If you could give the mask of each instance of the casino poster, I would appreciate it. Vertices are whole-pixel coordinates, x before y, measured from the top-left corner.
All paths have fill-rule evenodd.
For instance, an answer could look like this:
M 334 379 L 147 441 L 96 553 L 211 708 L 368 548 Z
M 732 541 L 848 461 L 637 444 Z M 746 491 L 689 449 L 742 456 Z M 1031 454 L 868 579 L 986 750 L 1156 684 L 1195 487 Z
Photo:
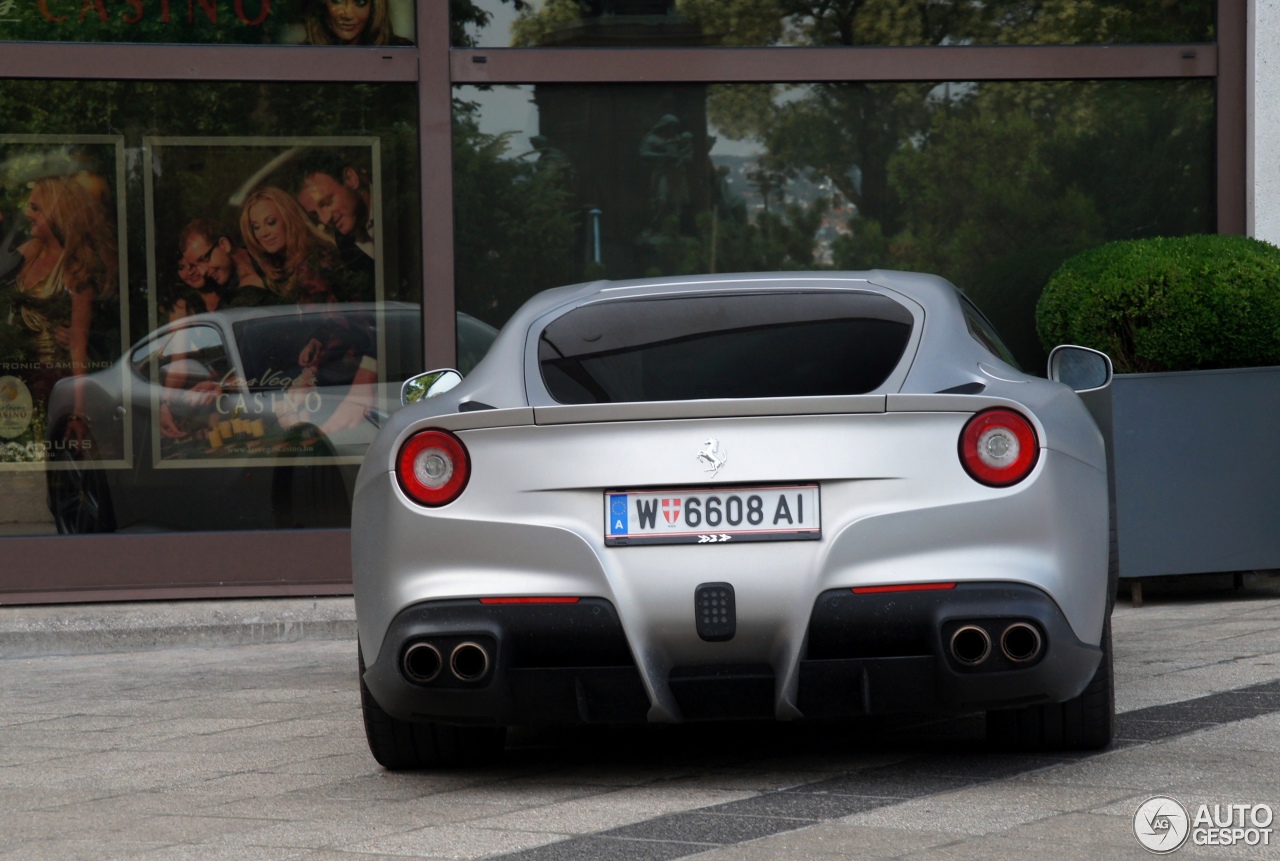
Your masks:
M 296 465 L 300 457 L 311 463 L 357 463 L 378 429 L 371 415 L 387 409 L 388 387 L 383 344 L 383 258 L 378 227 L 383 223 L 379 142 L 373 137 L 291 138 L 154 138 L 144 140 L 152 343 L 146 348 L 145 374 L 150 382 L 151 461 L 159 468 Z
M 87 392 L 100 382 L 119 389 L 119 375 L 115 365 L 128 342 L 127 249 L 124 209 L 125 156 L 123 138 L 115 136 L 0 135 L 0 470 L 10 471 L 72 468 L 90 460 L 95 467 L 128 467 L 131 461 L 130 418 L 94 423 L 88 415 Z

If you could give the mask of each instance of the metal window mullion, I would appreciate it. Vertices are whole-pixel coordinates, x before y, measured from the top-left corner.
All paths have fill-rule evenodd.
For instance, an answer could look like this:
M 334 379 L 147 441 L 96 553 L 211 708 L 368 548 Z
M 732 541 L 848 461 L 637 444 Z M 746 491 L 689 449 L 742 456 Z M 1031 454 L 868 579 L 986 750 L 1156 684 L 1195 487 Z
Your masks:
M 1217 188 L 1217 232 L 1223 234 L 1245 234 L 1247 227 L 1247 113 L 1246 88 L 1248 41 L 1248 19 L 1247 0 L 1218 0 L 1218 37 L 1221 48 L 1216 80 L 1216 123 L 1215 164 Z
M 456 367 L 455 287 L 454 282 L 454 220 L 452 152 L 452 86 L 450 78 L 450 21 L 449 4 L 433 0 L 417 0 L 419 60 L 419 136 L 422 231 L 422 272 L 423 344 L 425 368 Z
M 1163 45 L 872 47 L 840 48 L 700 48 L 454 49 L 451 53 L 452 80 L 456 84 L 619 83 L 716 83 L 842 81 L 946 81 L 1116 79 L 1214 77 L 1218 67 L 1218 49 L 1214 43 Z
M 0 42 L 0 79 L 160 80 L 193 81 L 350 82 L 397 82 L 418 80 L 418 49 L 413 47 L 393 47 L 186 45 Z

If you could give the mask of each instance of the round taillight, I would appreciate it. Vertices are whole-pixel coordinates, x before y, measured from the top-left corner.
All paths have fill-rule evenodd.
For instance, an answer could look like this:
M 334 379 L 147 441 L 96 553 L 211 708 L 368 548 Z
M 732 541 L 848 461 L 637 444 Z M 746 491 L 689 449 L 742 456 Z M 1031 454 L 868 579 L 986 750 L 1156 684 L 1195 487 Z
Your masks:
M 966 424 L 960 439 L 961 461 L 969 475 L 982 484 L 995 487 L 1006 487 L 1023 480 L 1033 469 L 1038 459 L 1039 447 L 1034 429 L 1024 417 L 1015 412 L 1004 409 L 992 409 L 977 414 Z
M 470 463 L 466 448 L 458 438 L 447 432 L 427 429 L 412 436 L 402 446 L 397 462 L 397 477 L 404 492 L 415 501 L 425 506 L 436 507 L 451 503 L 462 493 L 469 479 Z

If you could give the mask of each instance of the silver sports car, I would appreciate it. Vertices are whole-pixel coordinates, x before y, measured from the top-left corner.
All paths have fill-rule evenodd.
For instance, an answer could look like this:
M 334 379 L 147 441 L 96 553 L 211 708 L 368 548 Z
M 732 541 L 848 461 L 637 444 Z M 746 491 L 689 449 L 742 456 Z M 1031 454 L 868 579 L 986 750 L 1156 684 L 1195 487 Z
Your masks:
M 1090 748 L 1110 742 L 1114 715 L 1109 623 L 1113 582 L 1104 438 L 1078 392 L 1104 392 L 1112 373 L 1105 355 L 1063 347 L 1050 356 L 1050 381 L 1021 372 L 982 313 L 949 282 L 929 274 L 873 271 L 706 276 L 576 285 L 540 293 L 512 318 L 472 374 L 429 374 L 429 396 L 395 413 L 369 449 L 354 490 L 352 536 L 364 717 L 371 751 L 387 769 L 450 765 L 498 755 L 506 726 L 742 719 L 842 719 L 875 713 L 985 713 L 993 740 L 1022 747 Z

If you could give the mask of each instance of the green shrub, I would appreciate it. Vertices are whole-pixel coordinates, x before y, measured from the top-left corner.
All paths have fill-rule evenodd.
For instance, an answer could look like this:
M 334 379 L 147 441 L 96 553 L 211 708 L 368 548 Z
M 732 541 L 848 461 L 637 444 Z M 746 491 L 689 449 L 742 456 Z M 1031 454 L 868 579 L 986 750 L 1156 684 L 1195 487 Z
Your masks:
M 1280 365 L 1280 247 L 1241 236 L 1195 235 L 1116 242 L 1094 248 L 1068 259 L 1050 279 L 1036 306 L 1037 331 L 1047 350 L 1059 344 L 1075 344 L 1101 350 L 1111 356 L 1117 372 L 1147 372 Z

